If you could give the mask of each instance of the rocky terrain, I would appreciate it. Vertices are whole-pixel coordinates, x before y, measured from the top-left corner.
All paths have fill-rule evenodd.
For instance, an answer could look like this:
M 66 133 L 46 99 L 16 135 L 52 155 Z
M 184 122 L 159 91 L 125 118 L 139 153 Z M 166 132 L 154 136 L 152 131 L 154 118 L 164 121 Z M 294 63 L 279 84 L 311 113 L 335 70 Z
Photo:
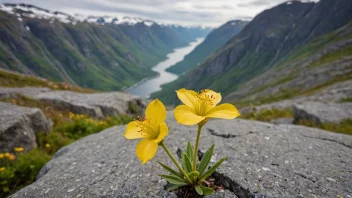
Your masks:
M 336 83 L 332 85 L 328 86 L 309 95 L 303 95 L 279 101 L 261 105 L 255 106 L 248 106 L 241 109 L 242 114 L 247 114 L 255 112 L 258 113 L 268 110 L 273 109 L 278 110 L 291 109 L 293 112 L 293 118 L 274 121 L 280 123 L 284 122 L 288 123 L 299 122 L 300 120 L 305 121 L 311 121 L 316 124 L 329 123 L 338 123 L 346 119 L 352 119 L 352 103 L 349 98 L 352 98 L 352 80 L 347 80 L 347 81 Z
M 11 151 L 14 147 L 21 146 L 27 151 L 37 146 L 35 133 L 41 131 L 49 132 L 51 128 L 52 124 L 51 120 L 48 120 L 40 109 L 34 108 L 18 107 L 20 106 L 13 105 L 6 103 L 0 102 L 0 153 L 5 152 Z
M 211 120 L 204 128 L 201 138 L 202 145 L 199 149 L 204 150 L 212 144 L 216 145 L 214 158 L 218 159 L 225 156 L 230 157 L 213 176 L 219 184 L 225 187 L 225 192 L 216 192 L 212 197 L 340 197 L 348 197 L 352 196 L 350 185 L 352 181 L 351 157 L 352 141 L 352 136 L 332 133 L 317 129 L 302 126 L 286 125 L 275 125 L 259 122 L 238 119 L 233 121 L 217 120 Z M 24 197 L 100 197 L 176 197 L 174 193 L 169 193 L 164 190 L 166 182 L 158 176 L 162 171 L 155 160 L 171 163 L 164 152 L 160 149 L 155 159 L 143 166 L 135 155 L 135 146 L 137 142 L 127 141 L 122 135 L 125 130 L 125 126 L 111 128 L 94 135 L 89 136 L 59 150 L 51 161 L 43 167 L 36 182 L 17 192 L 10 198 Z M 195 142 L 195 128 L 177 125 L 173 118 L 172 112 L 169 112 L 167 121 L 170 128 L 170 132 L 166 140 L 173 153 L 185 147 L 188 140 Z
M 47 88 L 30 87 L 16 88 L 10 88 L 0 87 L 0 98 L 6 98 L 10 96 L 22 95 L 43 102 L 44 104 L 48 104 L 58 109 L 69 110 L 73 113 L 78 114 L 84 114 L 99 119 L 108 116 L 112 116 L 122 114 L 133 114 L 145 107 L 145 103 L 140 98 L 120 92 L 91 93 L 80 93 L 69 91 L 54 91 Z

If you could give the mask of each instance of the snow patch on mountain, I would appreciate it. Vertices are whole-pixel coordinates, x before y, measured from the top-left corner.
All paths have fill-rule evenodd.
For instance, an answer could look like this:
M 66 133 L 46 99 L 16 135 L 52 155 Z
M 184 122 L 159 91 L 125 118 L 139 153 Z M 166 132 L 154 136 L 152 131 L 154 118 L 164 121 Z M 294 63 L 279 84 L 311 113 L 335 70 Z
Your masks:
M 168 27 L 175 27 L 173 28 L 183 27 L 192 29 L 193 28 L 207 29 L 210 27 L 202 26 L 183 26 L 171 24 L 165 24 L 156 22 L 151 20 L 147 20 L 140 18 L 136 18 L 124 16 L 86 16 L 79 14 L 70 15 L 65 13 L 55 11 L 51 11 L 27 4 L 14 4 L 6 3 L 4 4 L 0 4 L 0 10 L 17 16 L 19 21 L 21 21 L 25 18 L 35 18 L 39 19 L 48 20 L 52 23 L 56 21 L 64 23 L 70 23 L 74 25 L 80 22 L 85 22 L 97 24 L 102 25 L 108 24 L 123 25 L 129 25 L 133 26 L 137 24 L 143 24 L 149 27 L 155 25 L 153 24 L 159 25 L 163 27 L 167 26 Z

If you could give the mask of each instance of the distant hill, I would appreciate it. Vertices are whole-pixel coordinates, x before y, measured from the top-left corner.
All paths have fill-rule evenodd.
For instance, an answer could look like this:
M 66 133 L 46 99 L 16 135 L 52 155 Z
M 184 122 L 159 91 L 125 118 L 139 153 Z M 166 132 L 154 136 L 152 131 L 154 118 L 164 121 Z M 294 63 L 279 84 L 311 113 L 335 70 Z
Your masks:
M 168 68 L 167 71 L 178 74 L 184 73 L 189 71 L 199 65 L 205 62 L 206 58 L 217 50 L 221 47 L 234 36 L 238 34 L 248 23 L 247 21 L 233 20 L 228 22 L 216 29 L 209 33 L 205 40 L 199 45 L 189 54 L 180 62 Z
M 6 69 L 47 78 L 54 81 L 65 81 L 85 87 L 101 90 L 120 90 L 156 73 L 150 70 L 153 65 L 166 58 L 166 54 L 171 52 L 173 48 L 184 46 L 196 38 L 205 36 L 210 30 L 209 28 L 176 26 L 159 24 L 153 21 L 127 17 L 91 17 L 73 16 L 58 12 L 50 11 L 26 4 L 2 4 L 0 8 L 0 68 Z
M 322 86 L 334 78 L 344 74 L 344 78 L 349 78 L 351 63 L 347 62 L 345 67 L 339 67 L 330 61 L 343 61 L 351 55 L 351 30 L 349 25 L 352 18 L 352 0 L 322 0 L 316 3 L 312 2 L 290 1 L 264 11 L 255 17 L 239 34 L 235 36 L 224 46 L 208 58 L 206 62 L 190 72 L 182 76 L 176 81 L 163 86 L 163 90 L 151 95 L 157 97 L 169 104 L 177 104 L 176 97 L 171 92 L 182 87 L 198 90 L 208 88 L 220 91 L 224 97 L 230 100 L 239 100 L 247 94 L 237 95 L 245 84 L 255 80 L 260 75 L 270 70 L 273 75 L 279 67 L 282 72 L 286 71 L 290 75 L 286 76 L 281 73 L 274 78 L 265 77 L 257 81 L 257 86 L 245 90 L 253 91 L 259 87 L 272 87 L 274 82 L 279 83 L 288 79 L 283 78 L 296 78 L 295 74 L 299 72 L 306 74 L 306 78 L 314 78 L 314 75 L 322 71 L 320 66 L 330 64 L 330 68 L 336 68 L 337 72 L 330 72 L 325 66 L 326 78 L 322 72 L 321 78 L 316 79 L 314 83 L 298 84 L 290 86 L 287 91 L 296 93 L 301 88 L 307 89 Z M 313 60 L 317 61 L 312 70 L 302 70 L 303 66 L 309 64 Z M 303 62 L 299 62 L 299 57 L 304 58 Z M 327 57 L 333 52 L 334 57 Z M 320 61 L 323 55 L 326 59 Z M 256 100 L 255 96 L 251 100 Z

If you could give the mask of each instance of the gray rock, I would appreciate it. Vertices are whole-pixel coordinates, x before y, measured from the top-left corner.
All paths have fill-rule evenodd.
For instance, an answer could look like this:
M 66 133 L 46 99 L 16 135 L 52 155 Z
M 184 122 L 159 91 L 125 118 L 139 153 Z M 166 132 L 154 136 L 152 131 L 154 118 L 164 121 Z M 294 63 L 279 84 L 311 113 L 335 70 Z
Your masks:
M 270 123 L 277 124 L 292 124 L 294 123 L 294 119 L 292 118 L 280 118 L 272 120 L 271 119 Z
M 122 114 L 134 114 L 139 113 L 134 111 L 136 111 L 144 109 L 146 105 L 139 97 L 119 92 L 91 93 L 80 93 L 69 91 L 53 91 L 47 88 L 26 87 L 22 88 L 8 88 L 0 87 L 0 98 L 8 97 L 20 94 L 43 102 L 54 106 L 59 109 L 68 110 L 76 114 L 86 114 L 96 118 L 101 118 L 107 116 L 112 116 Z
M 211 120 L 204 127 L 201 137 L 200 151 L 204 151 L 215 143 L 214 158 L 212 162 L 228 155 L 228 160 L 222 164 L 214 176 L 228 189 L 225 193 L 217 192 L 213 197 L 315 197 L 336 197 L 337 193 L 345 197 L 352 196 L 351 186 L 352 180 L 352 136 L 332 133 L 317 129 L 302 126 L 288 125 L 276 125 L 260 122 L 237 119 L 232 121 L 224 120 Z M 15 193 L 11 198 L 24 197 L 28 198 L 75 197 L 175 197 L 174 193 L 168 193 L 163 189 L 167 182 L 157 175 L 164 172 L 156 162 L 157 160 L 173 166 L 171 161 L 160 147 L 156 157 L 145 165 L 142 165 L 135 155 L 135 148 L 138 141 L 126 140 L 122 135 L 125 130 L 125 125 L 104 130 L 100 133 L 88 136 L 63 148 L 46 164 L 36 182 Z M 169 112 L 167 121 L 170 128 L 169 135 L 164 141 L 174 155 L 177 149 L 184 149 L 188 141 L 195 142 L 196 127 L 191 127 L 179 125 L 173 119 L 172 112 Z
M 33 87 L 24 87 L 16 88 L 0 87 L 0 99 L 4 98 L 13 97 L 19 95 L 23 95 L 28 97 L 33 98 L 39 94 L 41 93 L 50 91 L 50 89 L 49 88 Z
M 80 93 L 68 91 L 52 91 L 38 94 L 35 98 L 45 103 L 50 104 L 54 106 L 59 109 L 68 109 L 72 112 L 78 114 L 85 114 L 89 115 L 93 117 L 100 118 L 107 116 L 112 116 L 122 114 L 135 114 L 133 107 L 137 108 L 136 111 L 141 110 L 145 108 L 145 104 L 139 97 L 119 92 L 95 93 Z
M 13 147 L 23 147 L 27 151 L 37 146 L 35 133 L 42 131 L 50 131 L 52 124 L 51 120 L 48 120 L 40 109 L 35 108 L 31 108 L 21 107 L 6 103 L 0 102 L 0 152 L 8 152 L 13 151 Z
M 293 105 L 293 109 L 294 117 L 295 121 L 304 120 L 309 120 L 314 122 L 318 124 L 323 123 L 338 123 L 342 121 L 343 119 L 352 118 L 352 103 L 331 103 L 311 102 L 301 102 L 303 103 L 298 103 Z

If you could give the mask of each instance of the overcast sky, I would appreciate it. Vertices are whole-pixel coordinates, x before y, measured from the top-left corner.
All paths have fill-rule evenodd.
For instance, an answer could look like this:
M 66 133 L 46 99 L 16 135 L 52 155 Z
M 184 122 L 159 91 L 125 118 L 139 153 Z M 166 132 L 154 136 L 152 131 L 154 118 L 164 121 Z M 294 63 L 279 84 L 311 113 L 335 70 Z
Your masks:
M 35 5 L 44 8 L 52 10 L 60 11 L 71 14 L 79 13 L 85 15 L 95 15 L 102 16 L 106 15 L 115 16 L 126 16 L 139 17 L 165 23 L 173 23 L 185 25 L 195 25 L 218 26 L 229 20 L 238 19 L 251 19 L 257 14 L 264 10 L 272 7 L 288 0 L 211 0 L 213 1 L 205 0 L 0 0 L 0 3 L 26 3 Z

